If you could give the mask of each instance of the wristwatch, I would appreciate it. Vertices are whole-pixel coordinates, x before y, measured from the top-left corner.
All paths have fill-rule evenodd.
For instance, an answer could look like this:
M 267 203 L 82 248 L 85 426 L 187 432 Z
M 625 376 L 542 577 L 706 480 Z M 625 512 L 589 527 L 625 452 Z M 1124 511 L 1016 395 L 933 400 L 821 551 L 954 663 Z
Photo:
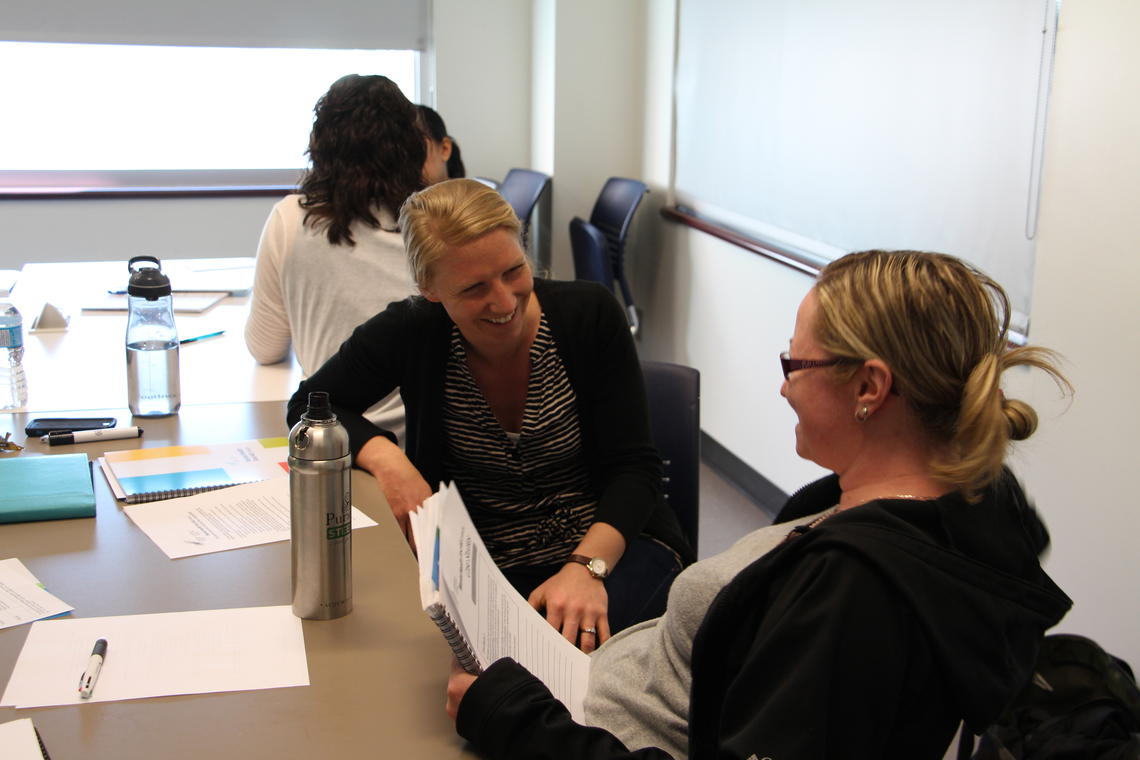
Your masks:
M 608 576 L 609 572 L 606 561 L 600 557 L 595 557 L 591 558 L 583 555 L 575 554 L 570 554 L 566 562 L 572 562 L 581 564 L 585 566 L 593 577 L 599 579 L 604 579 Z

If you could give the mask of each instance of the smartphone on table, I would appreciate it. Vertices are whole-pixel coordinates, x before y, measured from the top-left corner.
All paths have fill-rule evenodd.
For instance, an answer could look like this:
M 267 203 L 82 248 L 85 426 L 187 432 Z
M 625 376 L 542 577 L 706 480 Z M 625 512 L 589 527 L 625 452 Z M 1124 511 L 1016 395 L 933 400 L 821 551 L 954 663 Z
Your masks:
M 72 432 L 84 430 L 107 429 L 115 427 L 117 420 L 112 417 L 69 418 L 60 417 L 56 418 L 45 417 L 32 419 L 25 427 L 25 434 L 30 437 L 46 435 L 52 432 Z

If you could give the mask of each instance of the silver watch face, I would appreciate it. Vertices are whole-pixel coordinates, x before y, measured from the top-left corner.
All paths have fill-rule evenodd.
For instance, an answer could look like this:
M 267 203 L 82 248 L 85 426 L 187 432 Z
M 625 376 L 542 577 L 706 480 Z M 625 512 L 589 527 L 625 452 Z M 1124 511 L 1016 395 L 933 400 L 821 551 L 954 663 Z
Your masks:
M 598 578 L 605 578 L 608 570 L 605 560 L 599 557 L 596 557 L 591 559 L 587 566 L 592 575 Z

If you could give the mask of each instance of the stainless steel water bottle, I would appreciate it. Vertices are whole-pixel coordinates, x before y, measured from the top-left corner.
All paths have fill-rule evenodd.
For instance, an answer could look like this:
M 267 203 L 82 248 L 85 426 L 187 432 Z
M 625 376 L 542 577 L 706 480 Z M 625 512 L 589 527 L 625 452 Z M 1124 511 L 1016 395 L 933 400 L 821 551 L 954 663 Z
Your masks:
M 348 614 L 352 609 L 351 507 L 350 454 L 348 433 L 332 413 L 327 392 L 311 392 L 307 410 L 289 434 L 289 452 L 292 555 L 292 608 L 295 615 L 305 619 L 332 619 Z

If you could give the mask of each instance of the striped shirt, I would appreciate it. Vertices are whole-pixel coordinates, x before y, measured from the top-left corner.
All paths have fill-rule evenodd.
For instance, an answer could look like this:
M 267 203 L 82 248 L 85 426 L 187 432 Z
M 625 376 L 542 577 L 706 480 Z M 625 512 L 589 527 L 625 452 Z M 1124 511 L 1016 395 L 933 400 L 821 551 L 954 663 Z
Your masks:
M 559 564 L 572 552 L 593 521 L 597 500 L 586 466 L 574 393 L 544 314 L 530 352 L 531 365 L 522 426 L 517 442 L 512 440 L 494 415 L 467 364 L 464 343 L 458 329 L 453 327 L 444 390 L 443 420 L 447 438 L 443 466 L 457 484 L 473 520 L 493 559 L 502 568 Z

